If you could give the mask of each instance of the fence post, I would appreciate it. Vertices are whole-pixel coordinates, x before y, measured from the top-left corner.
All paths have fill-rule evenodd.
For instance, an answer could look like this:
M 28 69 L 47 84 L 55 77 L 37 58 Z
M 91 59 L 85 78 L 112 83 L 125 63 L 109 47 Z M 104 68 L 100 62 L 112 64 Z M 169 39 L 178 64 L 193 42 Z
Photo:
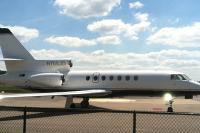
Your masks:
M 23 122 L 23 133 L 26 133 L 26 121 L 27 113 L 27 109 L 25 105 L 24 109 Z
M 133 133 L 136 133 L 136 111 L 134 109 L 133 116 Z

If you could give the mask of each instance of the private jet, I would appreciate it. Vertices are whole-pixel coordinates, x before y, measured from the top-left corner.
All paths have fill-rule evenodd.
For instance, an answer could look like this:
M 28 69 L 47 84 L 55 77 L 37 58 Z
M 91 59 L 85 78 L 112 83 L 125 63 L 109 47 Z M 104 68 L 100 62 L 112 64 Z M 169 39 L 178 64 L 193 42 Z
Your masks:
M 62 96 L 66 97 L 66 101 L 65 108 L 75 107 L 73 100 L 74 97 L 82 97 L 83 99 L 80 104 L 82 108 L 87 108 L 89 105 L 89 98 L 94 97 L 101 97 L 122 96 L 126 95 L 147 96 L 161 96 L 166 93 L 175 96 L 183 96 L 187 99 L 191 99 L 195 95 L 200 94 L 200 83 L 192 80 L 185 74 L 180 72 L 172 71 L 160 71 L 156 70 L 152 71 L 132 70 L 113 70 L 111 71 L 107 70 L 79 71 L 71 70 L 72 66 L 72 62 L 70 59 L 48 60 L 37 60 L 24 48 L 22 44 L 18 41 L 10 30 L 6 28 L 0 28 L 0 44 L 3 56 L 1 60 L 5 62 L 6 67 L 7 71 L 6 74 L 0 75 L 0 83 L 7 84 L 15 86 L 29 89 L 34 90 L 45 90 L 46 92 L 18 94 L 4 94 L 0 95 L 0 99 L 7 98 L 30 97 L 52 96 L 52 98 L 55 96 Z M 169 100 L 170 106 L 168 107 L 168 111 L 173 112 L 172 104 L 173 100 Z

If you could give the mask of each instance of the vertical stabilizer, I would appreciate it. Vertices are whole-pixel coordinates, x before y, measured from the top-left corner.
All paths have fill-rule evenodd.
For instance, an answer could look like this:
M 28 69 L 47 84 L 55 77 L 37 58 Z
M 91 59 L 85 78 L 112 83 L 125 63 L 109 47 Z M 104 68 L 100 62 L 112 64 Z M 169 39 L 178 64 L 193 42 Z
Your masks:
M 35 60 L 32 55 L 28 52 L 12 33 L 9 29 L 5 28 L 0 28 L 0 45 L 4 59 L 0 59 L 0 61 L 5 61 L 6 68 L 8 73 L 19 73 L 24 72 L 22 73 L 29 72 L 40 72 L 38 73 L 44 72 L 48 73 L 49 72 L 56 72 L 60 71 L 64 72 L 69 71 L 70 67 L 72 67 L 72 65 L 71 60 L 65 59 L 67 60 Z
M 5 58 L 21 59 L 28 60 L 34 60 L 34 58 L 32 56 L 23 46 L 15 37 L 9 29 L 5 28 L 0 28 L 0 44 L 3 56 Z

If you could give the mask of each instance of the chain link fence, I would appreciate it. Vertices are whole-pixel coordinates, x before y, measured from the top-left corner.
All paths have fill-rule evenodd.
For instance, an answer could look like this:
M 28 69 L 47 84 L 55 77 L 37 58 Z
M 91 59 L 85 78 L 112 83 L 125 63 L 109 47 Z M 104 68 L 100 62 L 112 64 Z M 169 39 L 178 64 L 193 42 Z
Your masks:
M 169 113 L 145 112 L 137 112 L 136 119 L 137 126 L 136 127 L 136 132 L 139 133 L 180 133 L 178 132 L 185 133 L 191 133 L 189 132 L 195 133 L 199 133 L 200 131 L 200 114 L 186 113 Z
M 0 106 L 0 133 L 47 133 L 80 133 L 115 133 L 149 133 L 178 133 L 176 132 L 186 133 L 190 132 L 195 133 L 199 133 L 200 129 L 200 114 L 184 113 L 175 113 L 153 112 L 129 111 L 113 110 L 91 109 L 71 109 L 49 108 L 44 108 L 22 107 L 10 107 Z

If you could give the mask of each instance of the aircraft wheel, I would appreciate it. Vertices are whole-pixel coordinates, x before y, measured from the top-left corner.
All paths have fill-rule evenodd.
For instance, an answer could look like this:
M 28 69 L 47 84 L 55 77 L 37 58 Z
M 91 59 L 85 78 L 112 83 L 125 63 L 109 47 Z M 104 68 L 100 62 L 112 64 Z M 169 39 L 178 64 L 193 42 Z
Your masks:
M 81 108 L 88 108 L 89 106 L 89 102 L 87 101 L 82 101 L 81 104 Z
M 70 108 L 75 108 L 75 106 L 76 108 L 75 103 L 72 103 L 70 106 Z
M 173 112 L 173 108 L 172 107 L 168 107 L 167 112 Z

